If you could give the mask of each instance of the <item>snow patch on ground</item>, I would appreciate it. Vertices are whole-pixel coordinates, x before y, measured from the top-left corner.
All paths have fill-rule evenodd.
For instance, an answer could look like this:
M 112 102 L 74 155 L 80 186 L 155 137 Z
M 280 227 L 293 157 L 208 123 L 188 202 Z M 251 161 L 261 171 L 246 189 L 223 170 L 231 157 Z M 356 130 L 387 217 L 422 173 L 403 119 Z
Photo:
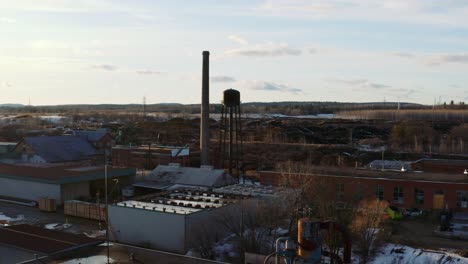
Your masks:
M 434 263 L 455 264 L 468 264 L 468 258 L 464 258 L 452 253 L 446 252 L 427 251 L 423 249 L 416 249 L 408 246 L 393 244 L 388 244 L 383 247 L 379 249 L 377 254 L 370 264 L 430 264 Z M 354 263 L 359 263 L 357 259 Z
M 93 231 L 90 233 L 84 232 L 85 235 L 91 238 L 95 238 L 97 237 L 104 236 L 106 235 L 106 231 L 105 229 L 103 230 L 97 230 Z
M 99 256 L 93 256 L 85 258 L 81 258 L 73 259 L 62 263 L 65 264 L 102 264 L 107 263 L 107 256 L 101 255 L 97 255 Z M 111 257 L 109 261 L 111 263 L 116 263 Z
M 51 230 L 61 230 L 69 228 L 73 225 L 70 224 L 66 224 L 53 223 L 49 224 L 44 225 L 44 228 Z
M 197 257 L 196 251 L 195 253 L 193 249 L 189 249 L 185 255 L 186 256 L 193 257 Z
M 277 236 L 284 236 L 288 234 L 289 232 L 288 230 L 280 227 L 279 227 L 271 232 Z
M 8 226 L 11 223 L 18 221 L 24 220 L 24 216 L 23 215 L 19 215 L 16 217 L 9 217 L 5 215 L 1 212 L 0 213 L 0 225 L 4 226 Z
M 55 230 L 56 228 L 59 224 L 57 223 L 53 223 L 51 224 L 47 224 L 43 227 L 50 230 Z
M 110 246 L 111 248 L 114 244 L 110 242 L 105 242 L 101 244 L 98 245 L 100 246 L 104 246 L 105 247 Z
M 214 258 L 218 261 L 225 261 L 223 257 L 227 256 L 231 258 L 237 257 L 238 255 L 236 251 L 235 246 L 232 240 L 232 239 L 236 236 L 232 234 L 214 245 L 213 248 L 213 252 L 214 250 L 216 257 Z

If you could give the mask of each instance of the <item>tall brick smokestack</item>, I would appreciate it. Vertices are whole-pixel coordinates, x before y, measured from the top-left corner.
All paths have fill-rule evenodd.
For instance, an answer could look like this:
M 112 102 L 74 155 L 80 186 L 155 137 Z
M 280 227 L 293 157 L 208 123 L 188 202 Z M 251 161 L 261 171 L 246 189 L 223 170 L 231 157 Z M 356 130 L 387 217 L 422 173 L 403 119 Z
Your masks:
M 209 132 L 209 55 L 209 51 L 203 51 L 202 82 L 202 99 L 201 106 L 200 141 L 200 153 L 201 151 L 200 157 L 201 165 L 210 165 L 209 158 L 209 139 L 210 141 Z

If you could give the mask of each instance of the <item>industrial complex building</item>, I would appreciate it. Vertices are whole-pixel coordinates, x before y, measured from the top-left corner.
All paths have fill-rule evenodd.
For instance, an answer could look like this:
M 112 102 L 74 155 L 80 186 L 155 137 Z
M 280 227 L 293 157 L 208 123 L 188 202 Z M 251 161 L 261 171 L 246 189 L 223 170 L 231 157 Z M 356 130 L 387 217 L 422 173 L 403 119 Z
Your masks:
M 104 185 L 105 171 L 104 166 L 91 166 L 84 164 L 54 165 L 55 164 L 24 164 L 20 165 L 0 164 L 0 195 L 5 199 L 19 199 L 31 201 L 37 201 L 42 197 L 47 197 L 55 200 L 58 205 L 62 204 L 65 200 L 94 197 L 97 191 Z M 133 181 L 136 173 L 135 169 L 123 168 L 115 168 L 109 167 L 106 175 L 110 179 L 119 179 L 119 188 L 130 185 Z
M 216 215 L 221 213 L 225 210 L 231 210 L 241 200 L 248 196 L 218 194 L 218 193 L 189 190 L 178 190 L 156 194 L 143 199 L 123 201 L 109 206 L 109 218 L 111 229 L 110 233 L 115 241 L 154 248 L 167 251 L 185 254 L 190 247 L 192 242 L 196 241 L 198 232 L 201 228 L 209 226 L 209 235 L 221 237 L 226 234 L 224 230 L 218 225 Z M 127 220 L 132 218 L 132 222 Z

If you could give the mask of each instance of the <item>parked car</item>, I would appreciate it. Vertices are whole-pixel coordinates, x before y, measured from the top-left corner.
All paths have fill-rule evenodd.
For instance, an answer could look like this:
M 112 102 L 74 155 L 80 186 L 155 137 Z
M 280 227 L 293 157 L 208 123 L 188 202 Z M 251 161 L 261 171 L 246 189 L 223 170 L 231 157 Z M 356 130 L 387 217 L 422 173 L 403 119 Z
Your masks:
M 421 215 L 425 212 L 424 211 L 417 208 L 409 208 L 411 209 L 406 209 L 403 213 L 404 216 L 412 217 Z

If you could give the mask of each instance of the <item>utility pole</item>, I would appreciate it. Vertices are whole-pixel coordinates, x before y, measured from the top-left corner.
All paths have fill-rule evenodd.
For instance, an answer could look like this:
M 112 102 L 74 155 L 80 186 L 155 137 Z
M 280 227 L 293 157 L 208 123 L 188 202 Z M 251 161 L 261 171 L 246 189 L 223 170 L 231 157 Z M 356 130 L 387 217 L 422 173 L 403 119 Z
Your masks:
M 106 217 L 106 238 L 107 256 L 107 264 L 111 263 L 110 262 L 110 252 L 109 246 L 110 248 L 109 241 L 109 222 L 108 203 L 108 186 L 107 177 L 108 175 L 107 160 L 105 160 L 105 168 L 104 166 L 105 172 L 104 170 L 105 176 L 105 199 Z
M 144 96 L 143 99 L 143 123 L 146 119 L 146 96 Z

